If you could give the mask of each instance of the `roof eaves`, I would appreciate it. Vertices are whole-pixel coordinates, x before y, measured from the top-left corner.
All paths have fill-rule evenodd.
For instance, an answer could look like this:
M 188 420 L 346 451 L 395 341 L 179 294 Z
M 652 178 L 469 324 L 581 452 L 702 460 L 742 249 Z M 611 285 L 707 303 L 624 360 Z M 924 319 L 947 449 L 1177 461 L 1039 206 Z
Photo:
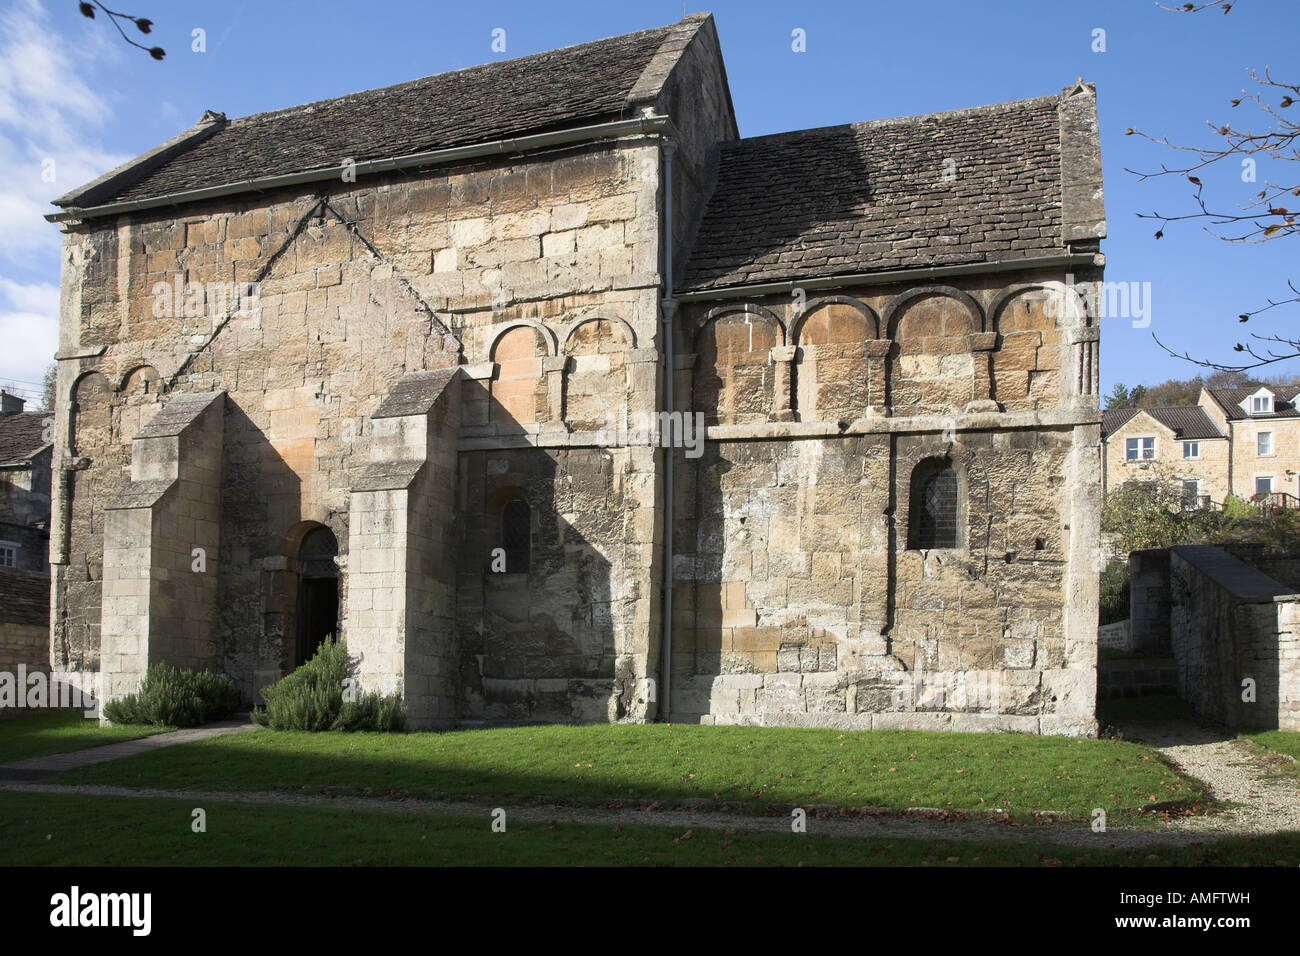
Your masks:
M 52 204 L 63 207 L 93 205 L 101 198 L 113 195 L 139 177 L 147 173 L 229 125 L 229 121 L 223 113 L 207 110 L 196 124 L 169 140 L 70 192 L 53 200 Z

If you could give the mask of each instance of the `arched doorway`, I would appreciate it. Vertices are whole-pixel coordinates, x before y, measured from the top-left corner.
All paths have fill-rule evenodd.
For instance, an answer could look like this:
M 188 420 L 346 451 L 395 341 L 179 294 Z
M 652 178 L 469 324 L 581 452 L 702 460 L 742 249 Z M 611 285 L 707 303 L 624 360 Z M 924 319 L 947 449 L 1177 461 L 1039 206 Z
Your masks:
M 299 666 L 311 657 L 327 636 L 337 634 L 339 606 L 339 578 L 337 562 L 338 545 L 334 534 L 326 526 L 316 526 L 303 537 L 298 551 L 298 592 L 294 667 Z

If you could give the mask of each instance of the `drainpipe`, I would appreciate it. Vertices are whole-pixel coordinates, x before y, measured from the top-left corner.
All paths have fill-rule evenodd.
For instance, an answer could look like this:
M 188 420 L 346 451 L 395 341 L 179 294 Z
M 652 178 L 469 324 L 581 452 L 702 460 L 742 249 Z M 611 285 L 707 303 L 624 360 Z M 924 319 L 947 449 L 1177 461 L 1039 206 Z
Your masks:
M 667 441 L 663 441 L 665 460 L 664 502 L 662 626 L 660 664 L 659 718 L 666 722 L 670 720 L 671 704 L 671 639 L 673 596 L 673 561 L 674 439 L 674 391 L 673 384 L 675 360 L 673 326 L 677 304 L 673 296 L 673 156 L 676 146 L 676 140 L 666 137 L 661 141 L 664 158 L 665 204 L 664 226 L 665 232 L 665 295 L 661 302 L 661 317 L 664 332 L 665 378 L 664 396 L 668 427 Z

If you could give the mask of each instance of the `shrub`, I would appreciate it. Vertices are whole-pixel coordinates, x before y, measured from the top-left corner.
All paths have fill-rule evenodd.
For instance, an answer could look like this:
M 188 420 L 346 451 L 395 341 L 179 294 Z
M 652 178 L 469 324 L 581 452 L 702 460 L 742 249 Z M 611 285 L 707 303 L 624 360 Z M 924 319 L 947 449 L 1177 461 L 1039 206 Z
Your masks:
M 405 729 L 405 715 L 400 696 L 382 697 L 376 693 L 368 693 L 346 701 L 344 692 L 351 670 L 344 642 L 334 640 L 331 634 L 323 643 L 311 659 L 279 681 L 261 692 L 267 703 L 265 709 L 255 707 L 251 715 L 254 721 L 275 730 L 326 731 L 330 730 L 399 732 Z
M 1099 625 L 1106 625 L 1127 619 L 1130 614 L 1130 583 L 1128 563 L 1121 559 L 1110 559 L 1100 576 L 1100 592 Z
M 241 705 L 241 695 L 227 675 L 205 670 L 178 669 L 166 664 L 155 664 L 148 669 L 138 692 L 104 704 L 104 716 L 115 724 L 149 724 L 159 726 L 191 727 L 228 717 Z

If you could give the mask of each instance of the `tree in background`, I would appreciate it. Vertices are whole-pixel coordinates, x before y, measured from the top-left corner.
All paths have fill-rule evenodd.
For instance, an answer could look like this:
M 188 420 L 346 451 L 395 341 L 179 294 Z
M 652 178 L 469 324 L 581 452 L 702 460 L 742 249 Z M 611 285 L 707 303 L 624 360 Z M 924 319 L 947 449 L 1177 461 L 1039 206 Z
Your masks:
M 47 367 L 42 378 L 42 393 L 43 409 L 48 410 L 54 410 L 57 394 L 57 362 L 52 362 Z
M 1240 164 L 1242 182 L 1253 182 L 1258 160 L 1273 160 L 1283 163 L 1300 163 L 1300 118 L 1287 112 L 1300 97 L 1300 84 L 1274 79 L 1266 67 L 1262 77 L 1253 68 L 1246 71 L 1256 88 L 1230 100 L 1232 110 L 1249 99 L 1262 114 L 1255 125 L 1245 128 L 1226 123 L 1207 122 L 1219 142 L 1198 146 L 1175 144 L 1129 127 L 1125 134 L 1138 136 L 1189 155 L 1188 160 L 1171 167 L 1163 163 L 1155 173 L 1126 170 L 1143 180 L 1163 176 L 1182 176 L 1191 184 L 1194 211 L 1177 215 L 1138 213 L 1139 217 L 1158 220 L 1157 240 L 1171 223 L 1200 220 L 1205 230 L 1223 241 L 1238 243 L 1294 239 L 1300 232 L 1296 222 L 1300 189 L 1300 171 L 1287 169 L 1281 180 L 1264 180 L 1262 187 L 1244 204 L 1230 210 L 1204 196 L 1204 184 L 1197 174 L 1209 167 Z M 1152 334 L 1158 345 L 1168 353 L 1203 367 L 1218 370 L 1244 371 L 1300 357 L 1300 338 L 1293 333 L 1252 334 L 1253 342 L 1235 343 L 1234 351 L 1241 354 L 1240 365 L 1191 357 L 1187 351 L 1174 351 Z M 1279 306 L 1300 304 L 1300 290 L 1293 279 L 1286 280 L 1291 296 L 1267 299 L 1269 304 L 1238 314 L 1241 323 Z M 1234 8 L 1234 0 L 1212 0 L 1163 9 L 1194 14 L 1214 7 L 1227 14 Z
M 1104 408 L 1109 409 L 1132 407 L 1148 408 L 1198 404 L 1201 389 L 1253 387 L 1264 385 L 1275 387 L 1296 384 L 1291 377 L 1283 375 L 1259 377 L 1233 370 L 1220 370 L 1205 376 L 1198 375 L 1188 379 L 1170 379 L 1152 386 L 1138 385 L 1130 389 L 1122 383 L 1117 383 L 1104 400 Z

